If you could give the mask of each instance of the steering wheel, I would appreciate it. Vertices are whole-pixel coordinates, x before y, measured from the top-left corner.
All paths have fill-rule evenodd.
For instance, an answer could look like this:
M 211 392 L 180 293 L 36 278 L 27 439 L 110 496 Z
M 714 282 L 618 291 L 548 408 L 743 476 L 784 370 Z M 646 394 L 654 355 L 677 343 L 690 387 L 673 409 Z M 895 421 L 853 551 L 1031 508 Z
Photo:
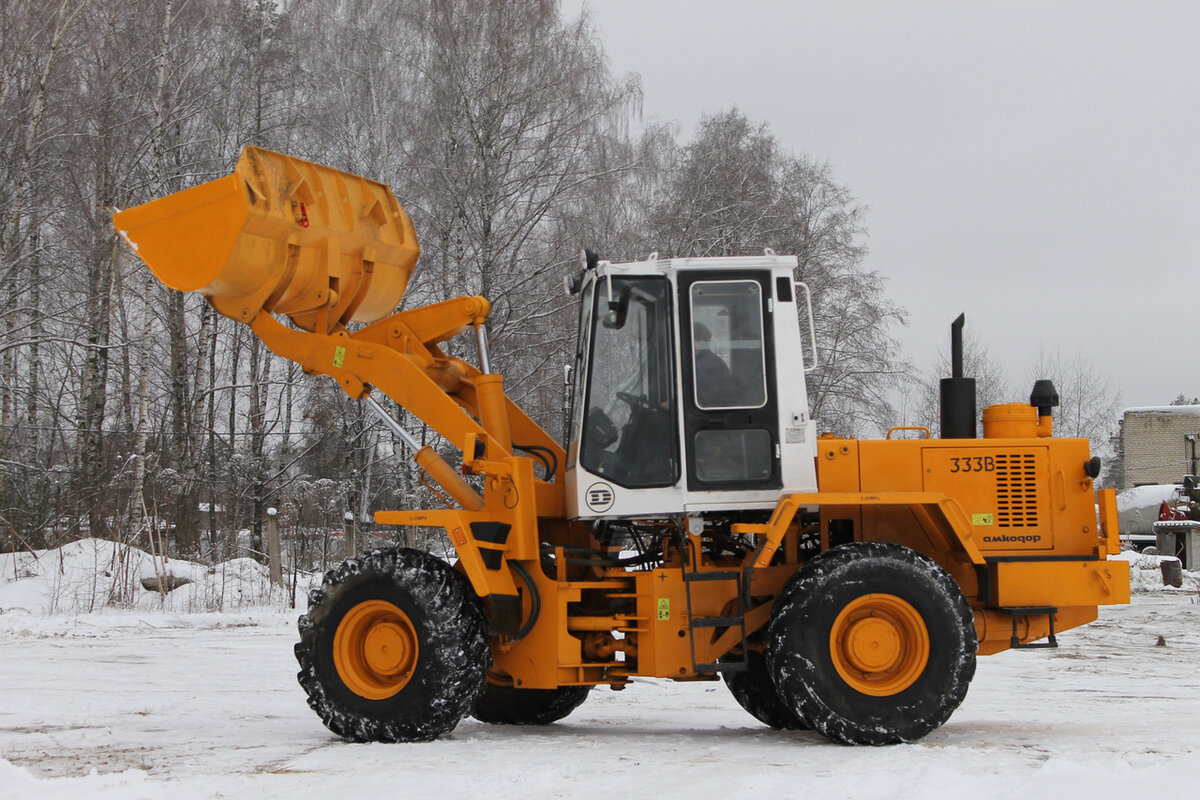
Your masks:
M 618 399 L 628 404 L 633 408 L 639 408 L 649 410 L 654 410 L 653 404 L 645 397 L 622 391 L 618 391 L 615 395 Z

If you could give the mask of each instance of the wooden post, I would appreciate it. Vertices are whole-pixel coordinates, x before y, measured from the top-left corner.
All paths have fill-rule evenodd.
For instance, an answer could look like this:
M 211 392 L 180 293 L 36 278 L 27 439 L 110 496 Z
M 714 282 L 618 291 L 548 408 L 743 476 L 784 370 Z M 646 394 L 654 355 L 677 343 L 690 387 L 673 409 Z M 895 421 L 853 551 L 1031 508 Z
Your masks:
M 268 546 L 267 546 L 270 577 L 271 582 L 280 586 L 284 586 L 282 570 L 280 534 L 276 508 L 271 507 L 266 510 L 267 520 Z
M 351 512 L 346 512 L 343 518 L 343 527 L 345 547 L 345 556 L 347 559 L 352 558 L 357 555 L 356 528 L 354 514 Z

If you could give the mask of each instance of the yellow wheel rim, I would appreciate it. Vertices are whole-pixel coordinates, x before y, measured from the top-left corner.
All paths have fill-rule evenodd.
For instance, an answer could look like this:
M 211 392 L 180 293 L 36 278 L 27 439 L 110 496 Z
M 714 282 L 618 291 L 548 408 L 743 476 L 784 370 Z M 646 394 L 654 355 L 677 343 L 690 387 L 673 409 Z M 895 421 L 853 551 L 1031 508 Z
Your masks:
M 393 696 L 405 687 L 411 678 L 418 662 L 418 640 L 410 618 L 394 604 L 381 600 L 369 600 L 356 605 L 349 610 L 338 625 L 333 644 L 334 664 L 343 683 L 356 694 L 367 699 L 382 700 Z
M 848 604 L 835 619 L 830 635 L 830 649 L 833 663 L 838 673 L 847 684 L 860 693 L 875 696 L 890 696 L 901 692 L 913 685 L 927 666 L 930 652 L 928 631 L 921 615 L 910 603 L 894 595 L 878 593 L 860 596 Z

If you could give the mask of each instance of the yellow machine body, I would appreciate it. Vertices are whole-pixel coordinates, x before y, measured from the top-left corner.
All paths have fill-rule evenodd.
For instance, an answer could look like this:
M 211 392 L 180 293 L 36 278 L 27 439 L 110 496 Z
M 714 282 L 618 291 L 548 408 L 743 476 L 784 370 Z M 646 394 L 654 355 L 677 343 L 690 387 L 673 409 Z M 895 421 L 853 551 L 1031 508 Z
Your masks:
M 857 491 L 866 493 L 925 492 L 951 498 L 961 510 L 962 537 L 977 546 L 986 568 L 968 570 L 935 556 L 957 579 L 976 611 L 981 655 L 1009 648 L 1012 635 L 1010 608 L 1054 608 L 1056 632 L 1095 620 L 1097 605 L 1129 603 L 1129 568 L 1127 562 L 1106 560 L 1108 555 L 1120 552 L 1113 489 L 1097 492 L 1083 468 L 1090 455 L 1087 439 L 1025 438 L 1009 439 L 996 435 L 975 440 L 934 439 L 861 441 L 822 438 L 817 463 L 822 491 Z M 843 525 L 869 540 L 899 542 L 933 555 L 937 548 L 923 535 L 916 506 L 863 504 L 821 506 L 822 527 L 826 537 Z M 1043 638 L 1051 631 L 1048 612 L 1018 615 L 1018 640 L 1023 643 Z M 1038 422 L 1035 408 L 1025 405 L 1021 432 L 1034 435 Z M 985 423 L 994 407 L 984 411 Z M 998 410 L 1011 416 L 1007 405 Z
M 1112 490 L 1097 493 L 1085 471 L 1087 440 L 1051 438 L 1050 421 L 1030 405 L 1012 404 L 985 409 L 983 439 L 890 439 L 870 442 L 822 436 L 814 445 L 819 491 L 781 495 L 773 513 L 731 525 L 731 533 L 752 544 L 744 554 L 707 555 L 689 520 L 661 518 L 661 561 L 647 570 L 619 568 L 620 547 L 600 544 L 587 524 L 566 518 L 564 473 L 568 453 L 506 396 L 502 378 L 446 354 L 439 345 L 462 332 L 482 329 L 490 308 L 485 298 L 467 296 L 395 313 L 420 254 L 412 224 L 385 185 L 258 148 L 247 148 L 232 175 L 114 215 L 115 226 L 159 279 L 170 288 L 201 293 L 220 313 L 250 326 L 269 348 L 314 374 L 330 376 L 353 398 L 380 391 L 430 426 L 461 454 L 461 474 L 430 447 L 419 450 L 415 460 L 448 501 L 446 509 L 377 511 L 377 523 L 444 528 L 475 593 L 486 602 L 492 631 L 493 675 L 521 689 L 606 684 L 621 688 L 634 676 L 714 680 L 720 659 L 755 645 L 784 586 L 811 555 L 800 543 L 817 541 L 822 552 L 850 542 L 895 542 L 930 557 L 954 578 L 973 610 L 981 655 L 1025 644 L 1094 619 L 1099 605 L 1129 602 L 1128 565 L 1106 559 L 1119 550 Z M 845 628 L 854 635 L 839 670 L 857 659 L 857 640 L 875 646 L 876 617 L 892 618 L 901 636 L 911 612 L 893 597 L 866 599 Z M 412 627 L 404 613 L 380 606 L 360 614 L 364 640 L 377 618 L 388 620 L 389 641 L 406 642 Z M 382 696 L 401 688 L 402 680 L 376 684 L 352 647 L 341 647 L 338 664 Z M 548 459 L 538 478 L 531 449 Z M 916 666 L 931 654 L 916 646 Z M 290 316 L 291 328 L 273 315 Z

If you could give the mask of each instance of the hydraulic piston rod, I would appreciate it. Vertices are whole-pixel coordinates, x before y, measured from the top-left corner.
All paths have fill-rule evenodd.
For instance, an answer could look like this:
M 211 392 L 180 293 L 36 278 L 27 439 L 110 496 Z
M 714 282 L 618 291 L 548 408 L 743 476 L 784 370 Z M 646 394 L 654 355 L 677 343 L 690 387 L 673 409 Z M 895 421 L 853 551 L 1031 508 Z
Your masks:
M 368 395 L 362 400 L 390 430 L 411 450 L 415 453 L 422 448 L 418 441 L 409 434 L 407 430 L 394 419 L 390 415 L 374 397 Z
M 363 400 L 382 422 L 400 438 L 404 445 L 415 452 L 414 461 L 454 500 L 467 510 L 478 511 L 485 506 L 484 500 L 437 452 L 434 448 L 428 445 L 422 446 L 371 396 L 367 395 Z

